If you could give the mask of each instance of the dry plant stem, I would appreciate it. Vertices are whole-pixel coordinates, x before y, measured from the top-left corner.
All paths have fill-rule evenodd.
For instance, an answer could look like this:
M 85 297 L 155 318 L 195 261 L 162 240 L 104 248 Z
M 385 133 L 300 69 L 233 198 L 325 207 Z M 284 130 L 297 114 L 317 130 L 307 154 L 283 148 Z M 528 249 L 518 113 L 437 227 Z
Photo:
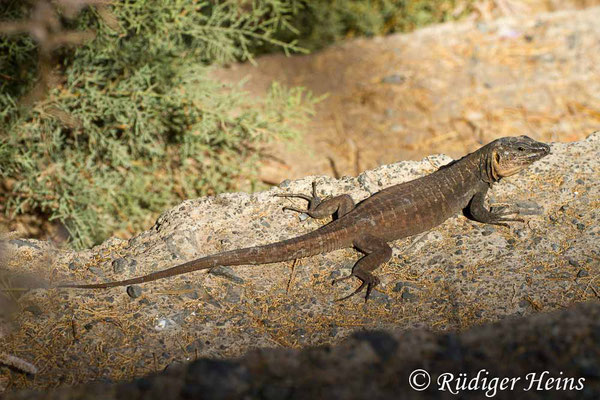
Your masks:
M 36 366 L 22 359 L 12 355 L 5 353 L 0 353 L 0 365 L 5 365 L 16 369 L 21 371 L 32 375 L 37 374 L 38 370 Z

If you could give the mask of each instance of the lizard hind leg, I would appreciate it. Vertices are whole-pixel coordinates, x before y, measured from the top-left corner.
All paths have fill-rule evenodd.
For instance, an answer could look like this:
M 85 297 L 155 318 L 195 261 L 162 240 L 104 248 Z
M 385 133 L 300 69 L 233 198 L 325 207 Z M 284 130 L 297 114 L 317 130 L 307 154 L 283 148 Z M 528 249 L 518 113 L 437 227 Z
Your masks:
M 299 198 L 309 201 L 308 208 L 304 210 L 293 207 L 284 206 L 283 210 L 288 210 L 307 214 L 313 218 L 318 219 L 326 218 L 336 214 L 338 219 L 349 212 L 355 207 L 353 199 L 348 195 L 346 194 L 323 200 L 318 196 L 316 188 L 316 182 L 312 182 L 312 197 L 304 194 L 290 193 L 275 194 L 276 197 Z
M 343 301 L 361 292 L 366 287 L 365 303 L 367 302 L 373 288 L 379 284 L 379 279 L 371 273 L 380 266 L 390 260 L 392 254 L 392 250 L 385 240 L 369 234 L 364 234 L 354 241 L 354 245 L 356 249 L 366 254 L 356 262 L 350 275 L 345 277 L 339 278 L 331 282 L 334 284 L 352 277 L 356 277 L 361 281 L 361 285 L 354 291 L 350 294 L 335 301 Z

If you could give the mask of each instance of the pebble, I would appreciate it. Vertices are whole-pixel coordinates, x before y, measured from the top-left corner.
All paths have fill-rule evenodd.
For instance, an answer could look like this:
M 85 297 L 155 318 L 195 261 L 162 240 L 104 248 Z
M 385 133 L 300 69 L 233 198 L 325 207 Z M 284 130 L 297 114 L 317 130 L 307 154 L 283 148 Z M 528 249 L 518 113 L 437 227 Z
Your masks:
M 142 288 L 138 285 L 130 285 L 132 286 L 128 286 L 126 290 L 128 295 L 132 298 L 137 298 L 141 295 L 142 291 Z
M 113 270 L 115 274 L 120 274 L 124 272 L 125 271 L 126 263 L 125 259 L 123 258 L 118 258 L 112 262 L 112 264 Z
M 481 233 L 484 236 L 488 236 L 495 232 L 497 230 L 493 227 L 488 225 L 488 226 L 485 227 Z
M 102 269 L 98 267 L 89 267 L 89 271 L 95 275 L 100 276 L 104 276 L 104 273 Z
M 332 324 L 330 325 L 329 336 L 332 337 L 336 337 L 338 333 L 338 326 L 334 324 Z
M 157 331 L 163 331 L 176 327 L 177 325 L 173 320 L 167 317 L 161 317 L 157 318 L 155 323 L 154 328 Z
M 139 303 L 140 305 L 149 306 L 152 304 L 154 304 L 147 298 L 143 298 L 139 300 Z
M 129 272 L 134 273 L 136 272 L 137 268 L 137 261 L 135 259 L 131 259 L 129 262 Z
M 340 270 L 333 270 L 329 275 L 329 280 L 333 280 L 341 276 L 342 275 Z
M 405 288 L 401 296 L 403 300 L 412 301 L 417 299 L 417 296 L 409 291 L 408 288 Z
M 589 276 L 589 274 L 585 269 L 584 271 L 583 269 L 578 272 L 577 277 L 582 278 L 580 277 L 585 277 Z
M 210 274 L 223 277 L 229 280 L 238 284 L 244 284 L 245 282 L 243 279 L 234 274 L 233 270 L 231 267 L 223 266 L 219 266 L 209 270 Z
M 306 213 L 300 213 L 298 217 L 301 222 L 302 222 L 308 219 L 309 217 L 310 216 Z
M 569 264 L 574 267 L 579 268 L 580 266 L 579 262 L 574 259 L 570 257 L 567 258 Z
M 395 284 L 395 286 L 392 290 L 392 291 L 397 292 L 401 291 L 404 288 L 419 288 L 419 286 L 411 282 L 400 281 Z

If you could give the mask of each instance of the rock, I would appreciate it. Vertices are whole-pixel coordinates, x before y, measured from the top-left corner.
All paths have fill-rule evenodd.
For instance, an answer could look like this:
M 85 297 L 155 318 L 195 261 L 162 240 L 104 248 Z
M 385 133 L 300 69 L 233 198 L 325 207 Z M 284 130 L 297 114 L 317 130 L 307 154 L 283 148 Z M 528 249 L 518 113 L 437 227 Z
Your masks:
M 132 286 L 128 286 L 126 290 L 128 295 L 132 298 L 137 298 L 141 295 L 142 291 L 142 289 L 140 286 L 136 285 L 130 285 Z
M 125 271 L 126 262 L 125 259 L 121 258 L 118 258 L 112 262 L 113 270 L 114 273 L 116 274 L 120 274 Z
M 591 277 L 600 274 L 600 264 L 586 261 L 598 244 L 592 228 L 600 225 L 600 214 L 589 209 L 600 196 L 600 184 L 575 194 L 579 177 L 587 182 L 599 181 L 600 132 L 581 142 L 552 144 L 552 154 L 527 169 L 494 185 L 490 193 L 498 203 L 528 202 L 543 205 L 543 214 L 524 215 L 525 223 L 513 222 L 510 229 L 499 227 L 490 228 L 457 215 L 422 235 L 390 242 L 394 255 L 390 262 L 372 272 L 382 281 L 368 303 L 359 295 L 342 302 L 333 301 L 354 291 L 361 283 L 353 278 L 332 287 L 330 278 L 346 276 L 360 255 L 354 249 L 345 249 L 300 260 L 270 264 L 221 267 L 208 271 L 196 271 L 131 287 L 117 287 L 104 290 L 59 289 L 30 291 L 26 296 L 28 305 L 37 304 L 45 313 L 39 317 L 22 312 L 19 323 L 28 328 L 3 338 L 3 345 L 15 353 L 27 355 L 31 348 L 44 344 L 44 360 L 34 384 L 45 389 L 59 381 L 78 382 L 100 378 L 106 369 L 124 379 L 145 375 L 149 365 L 164 369 L 160 356 L 155 360 L 151 354 L 170 353 L 170 360 L 196 357 L 186 353 L 183 341 L 202 337 L 204 345 L 198 356 L 236 357 L 258 347 L 320 345 L 335 346 L 357 330 L 408 329 L 417 326 L 450 331 L 518 315 L 528 316 L 596 297 L 588 285 L 573 286 L 574 276 L 584 269 Z M 284 205 L 303 207 L 306 201 L 274 197 L 276 193 L 310 193 L 312 181 L 316 181 L 319 193 L 335 196 L 346 192 L 357 202 L 384 188 L 430 173 L 435 167 L 451 161 L 449 157 L 436 155 L 418 162 L 405 161 L 366 171 L 356 178 L 335 179 L 316 175 L 289 182 L 289 186 L 256 193 L 234 193 L 189 200 L 163 213 L 153 227 L 125 242 L 113 239 L 86 251 L 76 252 L 52 248 L 45 242 L 29 241 L 37 246 L 14 246 L 13 260 L 6 268 L 41 276 L 51 276 L 52 281 L 96 282 L 124 279 L 161 270 L 213 253 L 274 242 L 300 235 L 318 228 L 325 222 L 312 219 L 301 221 L 296 214 L 281 211 Z M 77 327 L 99 320 L 89 331 L 79 334 L 76 343 L 65 327 L 65 314 Z M 364 341 L 354 354 L 368 363 L 378 359 L 377 353 Z M 117 275 L 111 265 L 122 264 L 124 259 L 126 267 Z M 48 253 L 53 255 L 52 263 L 34 263 L 30 260 L 45 260 Z M 71 271 L 69 262 L 79 258 L 81 267 Z M 460 352 L 461 358 L 469 349 L 460 338 Z M 570 221 L 574 218 L 588 228 L 582 231 Z M 567 256 L 581 263 L 579 268 L 568 264 Z M 134 258 L 138 263 L 135 271 L 127 267 Z M 47 327 L 63 327 L 61 336 Z M 139 287 L 145 292 L 136 302 L 130 300 L 139 294 Z M 123 355 L 112 360 L 105 353 Z M 562 244 L 557 252 L 550 246 Z M 192 288 L 198 295 L 187 296 Z M 567 203 L 570 208 L 559 211 Z
M 491 397 L 498 398 L 522 398 L 516 393 L 534 393 L 529 398 L 598 398 L 600 394 L 600 356 L 597 350 L 597 334 L 600 330 L 600 303 L 592 302 L 556 312 L 544 313 L 528 318 L 509 318 L 496 323 L 477 326 L 462 332 L 436 334 L 424 329 L 359 331 L 336 346 L 323 346 L 300 349 L 255 349 L 237 359 L 217 359 L 201 358 L 185 363 L 178 360 L 169 361 L 161 371 L 129 382 L 98 382 L 79 386 L 54 388 L 43 392 L 25 391 L 4 393 L 4 400 L 79 399 L 93 399 L 122 400 L 134 398 L 153 400 L 176 400 L 193 398 L 236 399 L 260 398 L 271 399 L 311 399 L 316 398 L 357 399 L 372 398 L 376 399 L 477 398 Z M 515 378 L 515 386 L 494 384 L 485 388 L 461 385 L 455 379 L 452 396 L 440 396 L 442 384 L 439 379 L 426 380 L 426 376 L 436 377 L 442 374 L 460 375 L 462 382 L 469 382 L 478 376 L 490 379 Z M 533 379 L 530 374 L 548 370 L 544 375 L 546 381 L 572 383 L 578 388 L 551 388 L 532 392 L 526 390 Z M 187 352 L 204 349 L 203 343 L 187 345 Z M 424 384 L 425 392 L 415 391 L 415 384 Z M 159 359 L 168 360 L 173 356 L 164 351 Z M 558 369 L 547 368 L 550 365 L 561 365 Z M 304 335 L 299 329 L 294 334 Z

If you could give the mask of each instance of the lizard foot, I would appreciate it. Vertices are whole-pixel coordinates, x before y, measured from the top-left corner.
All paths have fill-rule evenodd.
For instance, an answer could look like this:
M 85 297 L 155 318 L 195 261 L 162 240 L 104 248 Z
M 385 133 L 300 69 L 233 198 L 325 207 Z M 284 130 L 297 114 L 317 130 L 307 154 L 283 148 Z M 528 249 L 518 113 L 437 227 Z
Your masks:
M 309 202 L 308 208 L 304 210 L 293 207 L 289 207 L 287 206 L 283 207 L 284 211 L 288 210 L 303 213 L 307 213 L 316 209 L 321 202 L 321 198 L 317 194 L 316 186 L 316 182 L 314 180 L 312 183 L 312 196 L 307 195 L 299 193 L 279 193 L 274 195 L 275 197 L 292 198 L 300 198 L 305 200 Z
M 505 222 L 526 222 L 521 218 L 505 218 L 508 216 L 512 215 L 516 216 L 520 213 L 517 211 L 511 210 L 509 206 L 505 205 L 491 205 L 490 210 L 480 217 L 480 222 L 488 224 L 509 227 L 509 225 Z
M 352 277 L 356 277 L 361 281 L 361 285 L 354 291 L 350 294 L 341 298 L 334 300 L 337 301 L 342 301 L 350 298 L 359 293 L 366 287 L 365 303 L 367 302 L 374 287 L 380 283 L 379 279 L 373 275 L 369 273 L 363 273 L 362 276 L 358 276 L 353 273 L 351 275 L 333 280 L 332 285 L 334 285 L 339 282 L 348 279 Z
M 521 218 L 505 218 L 505 216 L 519 214 L 518 212 L 511 211 L 507 211 L 494 209 L 489 215 L 489 220 L 485 221 L 485 223 L 507 227 L 510 226 L 505 222 L 525 222 L 525 220 Z
M 274 195 L 278 197 L 291 198 L 300 198 L 308 201 L 309 203 L 307 209 L 300 209 L 293 207 L 283 207 L 283 211 L 288 210 L 308 214 L 310 217 L 318 219 L 331 217 L 333 216 L 339 218 L 352 210 L 355 206 L 353 199 L 348 195 L 346 194 L 323 200 L 317 195 L 316 182 L 313 181 L 312 186 L 312 196 L 301 194 L 289 194 L 283 193 Z
M 509 205 L 499 204 L 492 204 L 494 205 L 490 205 L 490 213 L 495 216 L 502 217 L 500 216 L 514 215 L 518 215 L 520 211 L 512 210 Z

